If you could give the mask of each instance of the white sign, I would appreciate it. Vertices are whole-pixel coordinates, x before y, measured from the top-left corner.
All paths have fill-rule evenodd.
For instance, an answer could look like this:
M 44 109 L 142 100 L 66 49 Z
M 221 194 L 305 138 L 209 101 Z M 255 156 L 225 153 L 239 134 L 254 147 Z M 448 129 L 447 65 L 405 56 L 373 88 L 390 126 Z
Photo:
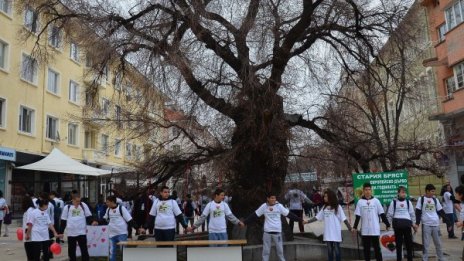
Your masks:
M 0 160 L 12 161 L 16 161 L 16 152 L 15 150 L 3 147 L 0 147 Z
M 109 256 L 109 241 L 108 230 L 107 226 L 87 226 L 87 244 L 89 255 L 92 257 Z M 81 252 L 79 247 L 77 244 L 76 255 L 81 257 Z
M 393 231 L 385 231 L 387 232 L 382 232 L 379 238 L 379 241 L 383 260 L 396 260 L 396 249 L 395 236 Z

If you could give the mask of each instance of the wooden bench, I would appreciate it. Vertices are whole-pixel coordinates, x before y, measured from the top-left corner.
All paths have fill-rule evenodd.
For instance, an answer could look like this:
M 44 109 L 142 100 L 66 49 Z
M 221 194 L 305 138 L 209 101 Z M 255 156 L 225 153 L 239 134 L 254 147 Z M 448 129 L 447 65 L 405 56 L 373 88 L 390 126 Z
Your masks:
M 117 243 L 119 245 L 124 247 L 123 254 L 123 260 L 132 261 L 132 260 L 141 261 L 152 261 L 155 256 L 156 260 L 171 261 L 177 261 L 177 249 L 179 246 L 186 247 L 187 251 L 187 260 L 190 261 L 218 260 L 223 261 L 235 261 L 242 260 L 242 247 L 247 244 L 247 240 L 219 240 L 215 241 L 205 240 L 194 240 L 192 241 L 163 241 L 159 242 L 155 241 L 130 241 Z M 210 245 L 229 245 L 227 246 L 212 246 Z M 172 247 L 165 247 L 167 246 L 174 246 Z M 136 247 L 134 248 L 127 248 L 129 247 Z

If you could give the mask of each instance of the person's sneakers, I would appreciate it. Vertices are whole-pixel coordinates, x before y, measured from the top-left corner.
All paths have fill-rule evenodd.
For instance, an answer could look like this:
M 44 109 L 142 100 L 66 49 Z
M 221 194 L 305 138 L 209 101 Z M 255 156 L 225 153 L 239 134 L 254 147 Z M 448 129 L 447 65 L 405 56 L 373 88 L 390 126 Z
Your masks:
M 4 234 L 3 237 L 8 237 L 8 235 Z
M 457 239 L 459 237 L 453 236 L 451 237 L 447 237 L 450 239 Z

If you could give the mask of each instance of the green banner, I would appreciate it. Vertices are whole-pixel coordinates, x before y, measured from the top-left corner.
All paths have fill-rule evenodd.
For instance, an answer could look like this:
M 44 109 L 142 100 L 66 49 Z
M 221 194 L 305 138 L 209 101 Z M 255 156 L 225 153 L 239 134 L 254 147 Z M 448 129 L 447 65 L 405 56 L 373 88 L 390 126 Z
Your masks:
M 372 188 L 373 196 L 380 200 L 381 203 L 386 205 L 390 204 L 391 200 L 397 196 L 397 190 L 399 186 L 404 186 L 406 189 L 407 196 L 409 196 L 408 185 L 408 174 L 406 170 L 402 170 L 398 171 L 392 172 L 368 173 L 353 173 L 353 182 L 355 202 L 362 197 L 363 189 L 363 184 L 367 182 L 371 184 Z

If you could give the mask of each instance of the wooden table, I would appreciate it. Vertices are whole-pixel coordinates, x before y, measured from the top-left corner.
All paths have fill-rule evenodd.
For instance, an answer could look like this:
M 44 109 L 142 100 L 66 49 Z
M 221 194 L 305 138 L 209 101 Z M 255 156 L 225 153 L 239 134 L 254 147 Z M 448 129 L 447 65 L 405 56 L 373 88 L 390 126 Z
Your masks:
M 187 249 L 187 261 L 194 261 L 214 260 L 227 261 L 233 261 L 242 260 L 242 246 L 247 244 L 247 240 L 219 240 L 215 241 L 205 240 L 194 240 L 190 241 L 130 241 L 117 243 L 124 247 L 123 254 L 123 260 L 148 261 L 153 261 L 156 256 L 156 260 L 171 261 L 177 261 L 177 246 L 185 246 Z M 158 246 L 174 246 L 167 248 L 161 248 Z M 209 246 L 212 245 L 228 245 L 227 247 L 221 246 Z M 136 248 L 128 248 L 125 246 L 131 246 Z

